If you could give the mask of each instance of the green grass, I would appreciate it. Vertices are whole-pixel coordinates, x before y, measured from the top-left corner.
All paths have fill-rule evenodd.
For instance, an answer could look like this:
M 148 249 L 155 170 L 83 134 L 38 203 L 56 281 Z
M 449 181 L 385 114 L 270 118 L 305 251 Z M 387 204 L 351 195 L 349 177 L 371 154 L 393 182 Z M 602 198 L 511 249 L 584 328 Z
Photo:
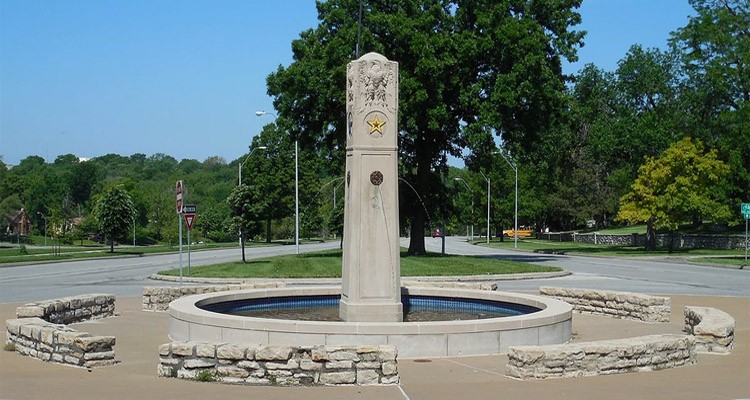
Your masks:
M 631 226 L 619 227 L 613 228 L 609 228 L 601 230 L 596 231 L 597 233 L 618 235 L 621 234 L 634 234 L 632 233 L 645 234 L 646 232 L 646 225 L 635 225 Z
M 19 247 L 8 247 L 4 245 L 0 249 L 0 264 L 54 261 L 125 256 L 138 256 L 146 254 L 154 254 L 176 252 L 180 250 L 178 246 L 159 245 L 149 246 L 115 246 L 114 254 L 110 252 L 110 247 L 102 245 L 90 246 L 64 246 L 59 249 L 59 254 L 55 254 L 52 246 L 37 248 L 26 246 L 27 254 L 22 254 Z M 210 243 L 191 246 L 191 251 L 198 251 L 211 249 L 239 247 L 237 243 Z M 263 243 L 247 242 L 245 248 L 265 246 L 270 244 Z M 183 246 L 183 251 L 187 251 L 187 246 Z M 279 243 L 272 243 L 271 245 L 276 245 Z
M 725 257 L 709 257 L 691 258 L 690 261 L 694 262 L 724 265 L 746 267 L 750 267 L 750 258 L 746 262 L 744 255 L 743 256 Z
M 720 255 L 734 256 L 743 254 L 744 250 L 725 250 L 703 249 L 676 249 L 671 253 L 665 248 L 660 248 L 653 251 L 646 251 L 643 247 L 598 245 L 574 242 L 561 242 L 531 239 L 519 239 L 518 245 L 518 249 L 521 250 L 545 254 L 575 254 L 588 255 L 637 257 L 640 256 L 684 256 L 707 255 L 715 256 Z M 495 239 L 491 240 L 489 246 L 495 248 L 510 249 L 514 249 L 514 240 L 506 238 L 503 242 Z M 486 243 L 483 241 L 475 241 L 475 243 Z
M 193 267 L 189 276 L 198 277 L 227 278 L 336 278 L 341 277 L 342 262 L 340 249 L 295 255 L 289 255 L 253 260 L 246 263 L 236 262 L 197 267 Z M 400 260 L 402 276 L 431 276 L 508 274 L 530 272 L 540 272 L 561 271 L 560 268 L 542 266 L 519 262 L 478 257 L 431 254 L 424 256 L 407 256 L 402 252 Z M 179 275 L 178 269 L 159 272 L 160 274 L 174 276 Z

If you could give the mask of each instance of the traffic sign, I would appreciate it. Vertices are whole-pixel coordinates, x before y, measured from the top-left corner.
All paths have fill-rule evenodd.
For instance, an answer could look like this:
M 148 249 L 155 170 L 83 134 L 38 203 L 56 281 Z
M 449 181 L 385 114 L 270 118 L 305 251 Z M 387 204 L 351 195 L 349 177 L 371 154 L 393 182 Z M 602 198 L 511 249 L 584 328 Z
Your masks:
M 741 211 L 745 218 L 746 219 L 750 218 L 750 203 L 742 203 L 741 206 Z
M 195 219 L 196 214 L 192 213 L 184 213 L 183 215 L 186 222 L 186 223 L 188 230 L 191 230 Z
M 183 181 L 179 179 L 176 183 L 176 212 L 180 215 L 183 211 Z
M 197 211 L 197 207 L 194 205 L 184 205 L 183 208 L 183 213 L 190 213 L 195 214 Z

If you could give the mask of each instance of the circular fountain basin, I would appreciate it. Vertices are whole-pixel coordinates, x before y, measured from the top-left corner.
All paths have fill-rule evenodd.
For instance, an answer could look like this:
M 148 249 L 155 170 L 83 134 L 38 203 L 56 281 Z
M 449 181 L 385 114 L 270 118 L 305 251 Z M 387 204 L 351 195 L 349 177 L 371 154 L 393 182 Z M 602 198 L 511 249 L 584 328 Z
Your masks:
M 171 339 L 177 341 L 193 341 L 290 345 L 326 345 L 330 346 L 391 344 L 396 346 L 401 358 L 411 358 L 501 354 L 507 352 L 509 346 L 557 344 L 567 342 L 572 335 L 572 307 L 568 304 L 554 299 L 531 295 L 503 292 L 423 287 L 402 287 L 402 296 L 425 296 L 445 299 L 472 299 L 503 303 L 516 304 L 523 308 L 534 308 L 540 310 L 526 314 L 496 318 L 450 321 L 406 322 L 358 322 L 289 320 L 249 317 L 223 314 L 202 309 L 218 303 L 234 302 L 253 299 L 340 295 L 340 287 L 300 287 L 296 288 L 262 289 L 219 292 L 183 297 L 172 302 L 169 307 L 170 320 L 169 333 Z

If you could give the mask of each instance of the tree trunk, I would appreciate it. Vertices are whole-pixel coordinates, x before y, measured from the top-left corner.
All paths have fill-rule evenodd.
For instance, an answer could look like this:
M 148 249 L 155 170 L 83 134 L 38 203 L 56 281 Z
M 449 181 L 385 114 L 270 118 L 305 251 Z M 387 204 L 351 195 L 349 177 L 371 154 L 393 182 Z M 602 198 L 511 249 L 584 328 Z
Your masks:
M 114 240 L 112 239 L 110 239 L 110 252 L 113 253 L 114 253 Z
M 409 255 L 422 255 L 426 254 L 424 237 L 425 217 L 423 211 L 417 208 L 412 216 L 410 231 L 410 242 L 408 252 Z
M 241 246 L 242 262 L 244 263 L 246 262 L 245 253 L 245 236 L 243 232 L 240 237 Z
M 266 243 L 271 243 L 271 221 L 272 223 L 271 218 L 268 218 L 266 221 Z
M 646 236 L 645 251 L 654 251 L 656 248 L 656 235 L 654 227 L 654 217 L 651 217 L 647 222 L 647 229 Z
M 670 230 L 669 234 L 668 253 L 671 254 L 673 253 L 674 249 L 674 240 L 675 236 L 674 231 Z
M 424 232 L 425 230 L 426 219 L 430 217 L 425 214 L 424 206 L 420 197 L 423 199 L 429 189 L 430 162 L 424 159 L 423 154 L 427 152 L 423 145 L 417 147 L 417 162 L 416 191 L 418 192 L 417 201 L 412 203 L 411 211 L 412 215 L 410 229 L 410 242 L 408 252 L 409 255 L 426 255 Z

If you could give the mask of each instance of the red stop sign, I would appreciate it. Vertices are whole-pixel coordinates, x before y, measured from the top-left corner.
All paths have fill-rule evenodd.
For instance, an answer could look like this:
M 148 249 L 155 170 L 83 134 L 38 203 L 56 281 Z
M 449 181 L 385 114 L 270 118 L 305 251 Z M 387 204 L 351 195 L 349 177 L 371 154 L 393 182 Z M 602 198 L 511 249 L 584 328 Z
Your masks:
M 183 183 L 180 179 L 176 183 L 176 210 L 178 214 L 181 214 L 183 210 Z

